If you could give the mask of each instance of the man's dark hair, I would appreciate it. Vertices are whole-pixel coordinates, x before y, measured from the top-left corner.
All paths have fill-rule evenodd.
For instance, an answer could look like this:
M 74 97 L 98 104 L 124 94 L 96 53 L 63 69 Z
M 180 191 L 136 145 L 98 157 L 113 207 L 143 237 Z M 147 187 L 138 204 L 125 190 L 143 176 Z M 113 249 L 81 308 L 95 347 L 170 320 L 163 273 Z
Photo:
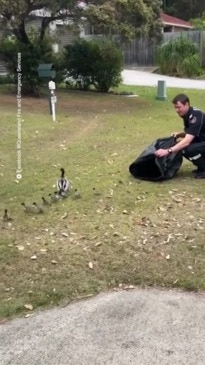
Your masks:
M 172 102 L 174 105 L 178 103 L 176 102 L 181 102 L 184 106 L 186 103 L 190 104 L 190 101 L 187 95 L 183 94 L 179 94 L 177 95 L 173 98 Z

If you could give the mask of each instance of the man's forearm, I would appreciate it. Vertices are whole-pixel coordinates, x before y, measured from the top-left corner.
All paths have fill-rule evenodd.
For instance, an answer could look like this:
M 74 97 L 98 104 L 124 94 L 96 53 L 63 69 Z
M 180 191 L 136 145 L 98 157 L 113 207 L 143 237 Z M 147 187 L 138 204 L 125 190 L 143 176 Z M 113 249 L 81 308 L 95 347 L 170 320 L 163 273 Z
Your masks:
M 171 148 L 172 150 L 172 152 L 178 152 L 182 150 L 187 147 L 190 143 L 184 140 L 181 140 L 181 141 L 176 144 L 176 145 Z

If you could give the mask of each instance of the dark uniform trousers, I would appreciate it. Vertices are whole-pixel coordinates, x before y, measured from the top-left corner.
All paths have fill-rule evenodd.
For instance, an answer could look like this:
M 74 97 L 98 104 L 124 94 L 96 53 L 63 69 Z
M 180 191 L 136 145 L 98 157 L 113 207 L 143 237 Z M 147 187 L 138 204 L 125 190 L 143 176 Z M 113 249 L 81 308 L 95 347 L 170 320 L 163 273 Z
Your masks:
M 190 161 L 202 171 L 205 171 L 205 141 L 201 142 L 194 142 L 192 143 L 186 148 L 182 151 L 183 156 Z

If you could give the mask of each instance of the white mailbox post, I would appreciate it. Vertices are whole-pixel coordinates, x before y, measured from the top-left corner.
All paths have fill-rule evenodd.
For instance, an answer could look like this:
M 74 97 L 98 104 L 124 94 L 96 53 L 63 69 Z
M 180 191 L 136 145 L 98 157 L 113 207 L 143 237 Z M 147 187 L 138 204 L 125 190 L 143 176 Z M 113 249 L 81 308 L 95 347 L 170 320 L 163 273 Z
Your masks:
M 55 92 L 56 86 L 54 81 L 49 81 L 48 86 L 50 91 L 51 105 L 52 109 L 52 113 L 53 121 L 56 121 L 55 104 L 57 102 L 57 98 L 55 94 Z

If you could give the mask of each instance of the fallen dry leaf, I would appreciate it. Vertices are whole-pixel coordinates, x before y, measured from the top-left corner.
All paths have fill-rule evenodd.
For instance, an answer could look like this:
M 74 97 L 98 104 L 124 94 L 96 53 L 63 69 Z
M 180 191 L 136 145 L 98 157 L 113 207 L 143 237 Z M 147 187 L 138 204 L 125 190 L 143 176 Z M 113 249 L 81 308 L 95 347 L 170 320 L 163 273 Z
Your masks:
M 130 285 L 123 287 L 123 290 L 131 290 L 135 288 L 133 285 Z
M 40 252 L 44 254 L 47 253 L 47 249 L 40 249 Z
M 173 238 L 172 234 L 169 234 L 167 240 L 163 242 L 166 243 L 164 244 L 171 242 L 169 241 Z
M 33 313 L 31 314 L 27 314 L 26 313 L 25 318 L 28 318 L 34 315 Z
M 33 306 L 30 304 L 26 304 L 23 306 L 27 309 L 32 311 L 33 310 Z
M 180 198 L 174 197 L 171 198 L 177 203 L 181 203 L 184 201 Z
M 117 237 L 121 235 L 117 232 L 114 232 L 113 235 L 115 237 Z
M 17 246 L 17 247 L 19 251 L 23 251 L 24 250 L 24 246 L 21 245 Z
M 60 219 L 64 219 L 68 217 L 68 214 L 66 213 L 60 217 L 62 218 Z
M 70 235 L 75 235 L 76 237 L 77 233 L 76 232 L 72 232 L 71 230 Z
M 163 207 L 158 207 L 158 210 L 162 212 L 165 212 L 167 209 Z
M 123 212 L 121 213 L 125 214 L 129 214 L 127 210 L 123 210 Z
M 199 198 L 193 198 L 193 201 L 196 202 L 201 202 L 201 199 Z
M 96 242 L 95 245 L 95 247 L 97 247 L 101 245 L 103 243 L 99 241 L 100 242 Z

